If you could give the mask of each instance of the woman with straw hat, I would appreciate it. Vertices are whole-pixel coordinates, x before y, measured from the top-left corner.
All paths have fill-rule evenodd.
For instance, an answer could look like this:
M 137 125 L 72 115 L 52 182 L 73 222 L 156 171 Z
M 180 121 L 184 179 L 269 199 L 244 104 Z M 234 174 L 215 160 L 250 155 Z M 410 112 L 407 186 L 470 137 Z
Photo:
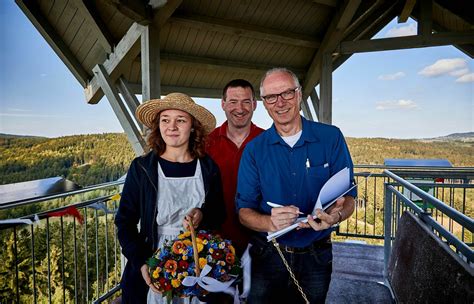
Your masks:
M 195 103 L 189 96 L 179 93 L 172 93 L 163 98 L 148 101 L 137 107 L 136 118 L 151 130 L 147 142 L 151 151 L 145 155 L 134 159 L 127 174 L 115 223 L 118 229 L 118 238 L 122 248 L 122 252 L 128 260 L 121 281 L 123 303 L 166 303 L 166 298 L 161 295 L 151 282 L 146 262 L 156 249 L 162 246 L 165 239 L 172 240 L 192 222 L 194 227 L 211 230 L 219 228 L 225 217 L 225 211 L 219 170 L 217 166 L 204 152 L 204 137 L 215 128 L 216 119 L 209 111 Z M 185 303 L 188 299 L 173 299 L 173 303 Z

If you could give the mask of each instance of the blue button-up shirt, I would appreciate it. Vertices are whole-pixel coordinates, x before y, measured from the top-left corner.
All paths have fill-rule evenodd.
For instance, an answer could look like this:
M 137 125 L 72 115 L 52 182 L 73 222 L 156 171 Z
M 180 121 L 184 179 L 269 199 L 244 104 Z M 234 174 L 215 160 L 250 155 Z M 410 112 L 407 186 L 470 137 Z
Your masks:
M 333 175 L 347 166 L 351 173 L 351 180 L 353 180 L 353 164 L 346 144 L 343 135 L 337 127 L 309 121 L 302 117 L 302 135 L 293 148 L 286 144 L 273 126 L 249 143 L 244 150 L 239 167 L 236 201 L 236 208 L 251 208 L 263 214 L 271 214 L 271 207 L 266 204 L 266 201 L 283 205 L 293 205 L 299 207 L 300 211 L 306 214 L 311 213 L 314 207 L 320 191 L 325 182 Z M 281 244 L 294 247 L 306 247 L 313 242 L 329 235 L 332 230 L 328 229 L 318 232 L 311 229 L 292 230 L 278 239 Z M 356 197 L 357 192 L 354 188 L 347 194 Z

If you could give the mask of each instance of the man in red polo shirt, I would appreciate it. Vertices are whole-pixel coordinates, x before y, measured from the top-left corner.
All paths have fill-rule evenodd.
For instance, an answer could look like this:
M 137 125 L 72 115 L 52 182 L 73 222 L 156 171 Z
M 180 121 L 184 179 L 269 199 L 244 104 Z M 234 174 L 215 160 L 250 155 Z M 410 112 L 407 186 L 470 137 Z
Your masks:
M 236 79 L 231 81 L 224 87 L 221 105 L 225 113 L 227 120 L 219 127 L 210 133 L 206 141 L 206 151 L 218 165 L 221 173 L 222 181 L 227 217 L 225 221 L 221 232 L 224 237 L 232 241 L 239 255 L 242 254 L 247 246 L 250 234 L 250 230 L 241 225 L 238 218 L 235 207 L 235 198 L 238 169 L 242 153 L 247 143 L 265 130 L 258 127 L 251 122 L 252 117 L 257 104 L 254 89 L 248 81 L 241 79 Z

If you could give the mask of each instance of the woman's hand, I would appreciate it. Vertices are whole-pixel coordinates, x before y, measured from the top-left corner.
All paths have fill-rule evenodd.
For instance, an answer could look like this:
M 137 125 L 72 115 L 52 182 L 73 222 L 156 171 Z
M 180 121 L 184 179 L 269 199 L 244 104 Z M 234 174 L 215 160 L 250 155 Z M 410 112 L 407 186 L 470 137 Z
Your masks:
M 183 220 L 183 225 L 184 229 L 189 230 L 190 220 L 192 220 L 193 226 L 195 229 L 199 226 L 202 220 L 203 216 L 202 211 L 198 208 L 194 208 L 190 210 Z
M 149 277 L 148 266 L 145 264 L 140 268 L 142 276 L 145 282 L 150 288 L 153 292 L 157 293 L 161 293 L 160 292 L 152 283 L 150 276 Z

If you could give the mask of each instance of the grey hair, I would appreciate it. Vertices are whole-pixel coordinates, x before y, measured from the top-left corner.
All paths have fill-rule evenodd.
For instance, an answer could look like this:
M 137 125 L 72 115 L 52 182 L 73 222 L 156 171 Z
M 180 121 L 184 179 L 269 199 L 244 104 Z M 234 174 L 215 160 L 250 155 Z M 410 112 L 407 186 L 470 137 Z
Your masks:
M 265 73 L 260 82 L 260 96 L 263 96 L 263 83 L 268 76 L 274 73 L 286 73 L 290 75 L 293 79 L 296 86 L 299 87 L 300 87 L 300 83 L 295 73 L 288 69 L 283 67 L 277 67 L 269 70 Z

